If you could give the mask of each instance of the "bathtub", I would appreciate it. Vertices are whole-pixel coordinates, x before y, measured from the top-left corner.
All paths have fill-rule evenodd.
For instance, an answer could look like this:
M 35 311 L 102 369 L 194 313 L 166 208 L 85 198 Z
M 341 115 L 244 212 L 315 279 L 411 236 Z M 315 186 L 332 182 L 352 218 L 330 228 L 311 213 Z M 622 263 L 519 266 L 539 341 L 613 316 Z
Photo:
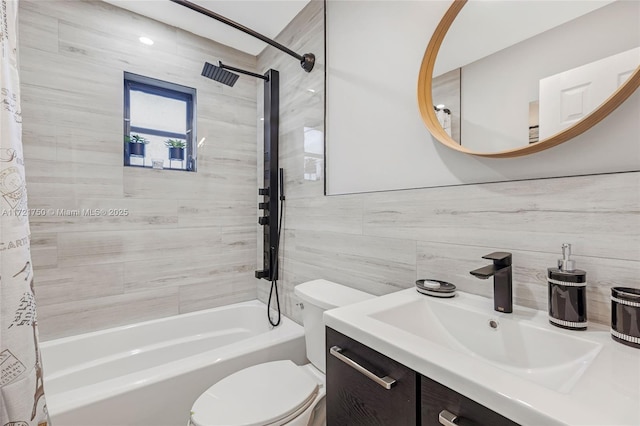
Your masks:
M 282 359 L 290 359 L 299 364 L 306 363 L 303 327 L 282 316 L 281 326 L 271 329 L 266 318 L 266 305 L 258 301 L 251 301 L 54 340 L 41 343 L 47 405 L 53 426 L 184 426 L 187 422 L 191 406 L 200 394 L 214 383 L 233 372 L 258 363 Z

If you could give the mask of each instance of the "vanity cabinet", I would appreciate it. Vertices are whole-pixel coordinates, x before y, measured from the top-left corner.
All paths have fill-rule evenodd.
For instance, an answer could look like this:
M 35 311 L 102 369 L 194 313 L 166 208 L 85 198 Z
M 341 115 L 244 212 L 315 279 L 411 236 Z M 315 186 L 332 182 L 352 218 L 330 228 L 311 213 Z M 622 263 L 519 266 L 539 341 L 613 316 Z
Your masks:
M 448 426 L 445 420 L 441 421 L 440 418 L 441 412 L 446 419 L 449 415 L 453 415 L 457 418 L 453 424 L 461 426 L 517 426 L 517 424 L 509 419 L 466 397 L 427 377 L 420 375 L 420 406 L 421 426 L 442 426 L 443 424 Z
M 418 419 L 418 377 L 414 371 L 395 361 L 330 328 L 326 328 L 327 366 L 326 384 L 327 426 L 416 426 Z M 369 378 L 355 368 L 356 364 L 380 377 L 389 376 L 395 383 L 388 382 L 389 389 Z M 334 354 L 338 349 L 342 358 L 331 354 L 331 348 L 334 348 Z
M 514 422 L 470 399 L 432 380 L 356 341 L 328 327 L 326 327 L 326 348 L 327 426 L 440 426 L 444 425 L 473 426 L 518 426 Z M 449 424 L 444 419 L 440 419 L 441 412 L 445 418 L 450 414 L 458 417 Z M 372 374 L 377 377 L 368 377 L 367 374 Z

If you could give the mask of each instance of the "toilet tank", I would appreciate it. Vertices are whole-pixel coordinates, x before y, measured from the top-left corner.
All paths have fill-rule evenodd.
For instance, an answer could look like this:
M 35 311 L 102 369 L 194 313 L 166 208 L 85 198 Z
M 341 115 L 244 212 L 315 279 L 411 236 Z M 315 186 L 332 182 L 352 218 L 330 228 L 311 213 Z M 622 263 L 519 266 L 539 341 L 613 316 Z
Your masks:
M 323 311 L 374 298 L 374 295 L 326 280 L 320 279 L 303 283 L 295 286 L 294 292 L 301 300 L 303 304 L 302 315 L 305 332 L 305 337 L 307 357 L 312 364 L 324 373 L 326 369 L 325 350 L 325 327 L 323 321 Z

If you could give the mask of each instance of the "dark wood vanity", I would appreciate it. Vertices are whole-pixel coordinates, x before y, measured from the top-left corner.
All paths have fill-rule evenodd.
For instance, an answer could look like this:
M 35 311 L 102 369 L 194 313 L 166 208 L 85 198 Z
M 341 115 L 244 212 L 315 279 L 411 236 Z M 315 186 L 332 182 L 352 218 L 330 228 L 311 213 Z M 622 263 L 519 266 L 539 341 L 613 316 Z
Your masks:
M 510 420 L 474 401 L 372 349 L 328 327 L 326 331 L 327 363 L 326 381 L 327 391 L 327 426 L 407 426 L 411 425 L 434 426 L 450 425 L 471 426 L 512 426 L 518 424 Z M 378 380 L 367 377 L 355 364 L 376 375 Z M 458 418 L 448 423 L 446 419 Z

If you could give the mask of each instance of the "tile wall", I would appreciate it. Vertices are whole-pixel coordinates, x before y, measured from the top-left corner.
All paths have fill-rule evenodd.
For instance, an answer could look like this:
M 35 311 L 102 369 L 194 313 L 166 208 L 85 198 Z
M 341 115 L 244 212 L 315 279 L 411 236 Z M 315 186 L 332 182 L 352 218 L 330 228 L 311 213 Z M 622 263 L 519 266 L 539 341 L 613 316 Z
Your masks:
M 257 67 L 255 57 L 99 1 L 20 1 L 20 47 L 24 148 L 30 208 L 56 212 L 31 218 L 32 246 L 41 339 L 44 340 L 256 298 L 255 270 L 256 104 L 256 81 L 241 78 L 233 89 L 199 76 L 204 62 L 221 60 L 249 70 Z M 197 140 L 206 139 L 198 150 L 198 173 L 123 167 L 123 71 L 135 73 L 196 88 L 198 104 Z M 129 209 L 126 217 L 81 217 L 59 214 L 57 210 Z M 149 47 L 138 42 L 139 35 L 150 36 L 156 43 Z

